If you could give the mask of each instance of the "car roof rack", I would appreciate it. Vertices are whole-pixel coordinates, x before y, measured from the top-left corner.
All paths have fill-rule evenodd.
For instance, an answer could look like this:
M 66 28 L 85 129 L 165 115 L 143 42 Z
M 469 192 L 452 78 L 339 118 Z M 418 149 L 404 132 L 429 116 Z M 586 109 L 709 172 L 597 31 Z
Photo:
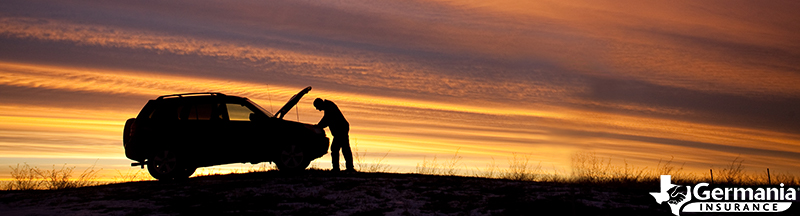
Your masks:
M 163 99 L 169 97 L 179 97 L 190 96 L 201 95 L 220 96 L 225 96 L 227 95 L 217 92 L 201 92 L 199 93 L 185 93 L 181 94 L 163 95 L 158 97 L 157 100 Z

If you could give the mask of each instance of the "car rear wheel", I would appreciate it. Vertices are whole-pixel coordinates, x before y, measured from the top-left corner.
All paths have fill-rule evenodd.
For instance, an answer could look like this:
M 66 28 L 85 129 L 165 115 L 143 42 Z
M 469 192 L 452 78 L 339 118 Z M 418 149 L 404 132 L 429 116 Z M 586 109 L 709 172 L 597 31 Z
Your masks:
M 291 145 L 287 145 L 282 148 L 279 153 L 278 160 L 276 163 L 280 171 L 299 171 L 303 170 L 308 166 L 310 162 L 307 158 L 301 145 L 291 144 Z
M 155 178 L 161 180 L 166 180 L 183 179 L 187 178 L 193 174 L 196 169 L 195 167 L 191 167 L 186 165 L 184 160 L 182 162 L 175 151 L 167 150 L 157 152 L 152 158 L 148 160 L 147 164 L 149 173 Z

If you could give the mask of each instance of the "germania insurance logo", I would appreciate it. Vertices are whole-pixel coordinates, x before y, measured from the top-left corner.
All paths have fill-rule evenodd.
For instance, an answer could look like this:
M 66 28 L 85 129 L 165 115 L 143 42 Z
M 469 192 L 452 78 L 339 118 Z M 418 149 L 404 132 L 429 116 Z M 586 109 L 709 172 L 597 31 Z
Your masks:
M 787 210 L 796 199 L 797 188 L 785 188 L 782 182 L 779 187 L 766 188 L 760 187 L 746 187 L 740 188 L 718 187 L 711 187 L 709 183 L 699 183 L 694 186 L 687 186 L 671 184 L 671 175 L 661 175 L 660 192 L 651 192 L 650 194 L 654 197 L 656 202 L 660 204 L 667 203 L 673 214 L 679 216 L 681 212 L 781 212 Z

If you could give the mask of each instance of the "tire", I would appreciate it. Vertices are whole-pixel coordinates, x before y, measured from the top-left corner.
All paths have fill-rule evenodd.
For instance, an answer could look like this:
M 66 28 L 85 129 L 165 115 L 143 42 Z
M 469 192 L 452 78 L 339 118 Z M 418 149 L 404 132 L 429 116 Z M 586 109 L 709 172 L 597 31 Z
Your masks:
M 172 180 L 183 179 L 187 178 L 193 174 L 196 169 L 197 168 L 193 167 L 187 166 L 184 161 L 180 160 L 179 155 L 174 151 L 168 150 L 164 150 L 158 152 L 147 161 L 148 171 L 153 177 L 159 180 L 165 180 L 167 181 Z
M 306 169 L 310 163 L 310 161 L 306 155 L 302 146 L 294 144 L 290 144 L 283 147 L 278 153 L 276 164 L 279 170 L 282 171 L 294 172 L 301 171 Z
M 123 146 L 126 147 L 130 140 L 131 136 L 131 132 L 132 132 L 135 121 L 135 118 L 131 118 L 126 121 L 123 131 Z

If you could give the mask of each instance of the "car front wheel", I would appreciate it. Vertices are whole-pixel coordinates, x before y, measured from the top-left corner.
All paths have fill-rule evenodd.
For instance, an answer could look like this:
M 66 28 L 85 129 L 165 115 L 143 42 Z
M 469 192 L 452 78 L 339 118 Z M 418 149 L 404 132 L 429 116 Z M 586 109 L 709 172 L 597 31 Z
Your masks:
M 280 171 L 300 171 L 305 169 L 309 165 L 310 161 L 306 159 L 303 147 L 299 145 L 292 144 L 283 147 L 279 152 L 278 161 L 276 161 L 277 166 Z

